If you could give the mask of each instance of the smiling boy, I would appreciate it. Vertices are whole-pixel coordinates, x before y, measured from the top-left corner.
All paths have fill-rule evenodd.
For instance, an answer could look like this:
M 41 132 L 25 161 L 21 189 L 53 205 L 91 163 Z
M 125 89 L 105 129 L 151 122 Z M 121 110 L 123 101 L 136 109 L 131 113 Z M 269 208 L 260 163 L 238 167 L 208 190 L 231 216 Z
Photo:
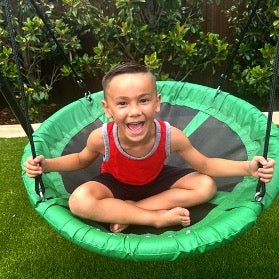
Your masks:
M 256 156 L 250 161 L 235 161 L 216 158 L 208 158 L 195 149 L 183 132 L 165 122 L 155 119 L 156 113 L 160 111 L 161 95 L 157 93 L 155 78 L 145 67 L 134 63 L 127 63 L 118 66 L 111 70 L 103 79 L 104 99 L 102 103 L 106 116 L 114 120 L 91 132 L 85 148 L 80 152 L 56 158 L 46 159 L 41 155 L 33 160 L 30 156 L 25 163 L 25 170 L 28 176 L 35 177 L 43 172 L 60 171 L 72 171 L 86 167 L 95 161 L 98 156 L 103 156 L 103 162 L 100 175 L 76 188 L 70 197 L 69 202 L 70 210 L 76 215 L 96 221 L 110 223 L 111 232 L 119 232 L 125 229 L 129 224 L 146 225 L 161 227 L 176 225 L 188 226 L 190 222 L 190 214 L 187 208 L 203 203 L 209 200 L 215 195 L 217 188 L 212 177 L 242 176 L 249 175 L 259 178 L 264 182 L 269 182 L 273 176 L 275 161 L 271 159 L 266 160 L 260 156 Z M 165 158 L 173 152 L 177 153 L 194 169 L 183 169 L 164 165 Z M 264 167 L 258 168 L 260 162 Z

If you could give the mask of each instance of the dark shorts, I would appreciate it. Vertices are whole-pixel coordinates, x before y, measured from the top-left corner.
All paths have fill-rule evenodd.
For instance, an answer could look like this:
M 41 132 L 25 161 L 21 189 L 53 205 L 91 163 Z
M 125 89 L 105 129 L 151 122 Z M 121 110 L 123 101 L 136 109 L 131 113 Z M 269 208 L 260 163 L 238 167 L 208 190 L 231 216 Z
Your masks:
M 141 200 L 160 193 L 169 189 L 170 189 L 173 184 L 178 180 L 184 176 L 190 173 L 195 172 L 195 170 L 190 168 L 182 168 L 171 166 L 165 165 L 157 178 L 149 183 L 142 186 L 126 184 L 121 182 L 114 178 L 111 174 L 107 173 L 102 173 L 94 178 L 93 180 L 103 184 L 104 185 L 109 188 L 115 198 L 126 200 L 131 200 L 136 201 Z

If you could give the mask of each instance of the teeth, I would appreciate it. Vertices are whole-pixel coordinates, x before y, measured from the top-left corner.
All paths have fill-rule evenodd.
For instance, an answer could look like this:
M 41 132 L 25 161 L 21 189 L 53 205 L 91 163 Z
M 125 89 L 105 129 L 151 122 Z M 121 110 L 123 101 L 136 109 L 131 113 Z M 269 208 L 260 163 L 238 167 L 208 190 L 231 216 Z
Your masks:
M 140 133 L 142 130 L 143 126 L 143 122 L 138 122 L 134 123 L 128 123 L 127 126 L 131 132 L 132 131 L 134 133 Z

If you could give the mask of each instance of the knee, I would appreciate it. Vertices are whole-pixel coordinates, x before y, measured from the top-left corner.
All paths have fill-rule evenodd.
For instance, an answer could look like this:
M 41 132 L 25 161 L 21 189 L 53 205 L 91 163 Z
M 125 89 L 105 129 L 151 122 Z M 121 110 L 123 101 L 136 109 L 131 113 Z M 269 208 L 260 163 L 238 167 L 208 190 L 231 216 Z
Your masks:
M 200 180 L 200 191 L 202 196 L 204 197 L 205 201 L 209 201 L 212 197 L 213 198 L 217 191 L 217 186 L 213 178 L 207 175 L 202 175 L 201 179 Z
M 79 186 L 79 187 L 75 189 L 73 193 L 71 195 L 68 202 L 71 212 L 76 215 L 80 215 L 81 210 L 82 210 L 87 202 L 87 200 L 90 195 L 90 194 L 87 188 L 82 186 Z

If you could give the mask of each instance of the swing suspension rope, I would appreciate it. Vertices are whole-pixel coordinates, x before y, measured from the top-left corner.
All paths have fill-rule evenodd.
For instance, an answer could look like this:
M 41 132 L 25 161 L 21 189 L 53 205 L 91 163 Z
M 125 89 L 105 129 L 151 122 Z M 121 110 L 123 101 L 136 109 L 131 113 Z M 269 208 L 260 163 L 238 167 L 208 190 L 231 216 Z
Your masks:
M 25 116 L 23 111 L 21 107 L 15 97 L 7 80 L 4 76 L 3 72 L 0 69 L 0 90 L 5 99 L 7 103 L 21 125 L 26 134 L 28 134 L 28 129 L 26 125 Z M 30 128 L 33 134 L 33 129 L 31 126 Z
M 12 22 L 10 8 L 8 0 L 5 0 L 5 9 L 7 20 L 11 41 L 13 53 L 18 75 L 18 81 L 21 93 L 23 110 L 24 112 L 24 117 L 26 125 L 25 125 L 27 130 L 27 134 L 30 144 L 33 158 L 36 158 L 36 152 L 32 134 L 33 134 L 33 130 L 31 125 L 29 116 L 28 103 L 24 87 L 20 64 L 19 59 L 17 46 L 15 40 L 14 30 Z M 42 201 L 46 201 L 44 196 L 45 192 L 45 187 L 42 179 L 42 175 L 40 175 L 35 178 L 35 185 L 36 193 L 40 196 Z
M 28 105 L 23 83 L 18 56 L 18 52 L 15 41 L 14 31 L 11 18 L 11 14 L 8 0 L 5 0 L 5 9 L 11 40 L 13 52 L 18 74 L 18 80 L 22 96 L 23 103 L 24 117 L 25 123 L 21 125 L 23 126 L 29 139 L 33 158 L 37 157 L 32 135 L 33 131 L 29 117 Z M 83 81 L 72 66 L 60 43 L 57 39 L 49 23 L 43 15 L 38 5 L 34 0 L 29 0 L 42 20 L 50 35 L 53 39 L 61 53 L 65 61 L 72 71 L 80 88 L 85 92 L 85 96 L 88 101 L 91 101 L 91 94 Z M 279 64 L 279 39 L 278 37 L 276 56 L 274 66 L 274 70 L 272 82 L 272 90 L 271 90 L 269 107 L 263 155 L 267 159 L 268 148 L 270 136 L 273 111 L 275 102 L 276 88 Z M 220 77 L 217 89 L 217 95 L 221 92 L 221 88 L 226 80 L 232 68 L 233 62 L 243 41 L 254 16 L 260 4 L 261 0 L 257 0 L 255 5 L 246 24 L 241 33 L 240 38 L 231 56 L 224 72 Z M 36 191 L 43 201 L 45 200 L 44 193 L 45 193 L 45 189 L 41 175 L 35 178 L 35 183 Z M 256 189 L 255 201 L 261 201 L 265 194 L 266 190 L 265 183 L 259 179 Z M 0 77 L 3 81 L 3 76 L 0 71 Z M 12 101 L 13 107 L 15 106 L 14 101 Z M 16 109 L 20 111 L 20 107 Z
M 267 159 L 268 149 L 270 137 L 272 119 L 274 107 L 276 94 L 276 90 L 278 74 L 279 66 L 279 37 L 278 37 L 276 50 L 276 54 L 274 62 L 273 70 L 272 85 L 270 96 L 269 108 L 268 113 L 268 118 L 267 122 L 265 139 L 263 156 L 266 160 Z M 266 186 L 264 182 L 262 182 L 259 178 L 258 183 L 256 189 L 255 200 L 257 201 L 261 201 L 264 196 L 266 192 Z
M 87 100 L 92 101 L 91 97 L 91 93 L 87 88 L 86 84 L 84 82 L 75 70 L 66 54 L 65 53 L 62 46 L 61 45 L 54 34 L 54 33 L 51 26 L 44 15 L 42 13 L 38 5 L 34 0 L 30 0 L 30 1 L 34 8 L 37 13 L 42 20 L 47 30 L 57 46 L 64 60 L 71 69 L 76 79 L 76 81 L 79 86 L 84 92 L 84 94 L 87 99 Z

